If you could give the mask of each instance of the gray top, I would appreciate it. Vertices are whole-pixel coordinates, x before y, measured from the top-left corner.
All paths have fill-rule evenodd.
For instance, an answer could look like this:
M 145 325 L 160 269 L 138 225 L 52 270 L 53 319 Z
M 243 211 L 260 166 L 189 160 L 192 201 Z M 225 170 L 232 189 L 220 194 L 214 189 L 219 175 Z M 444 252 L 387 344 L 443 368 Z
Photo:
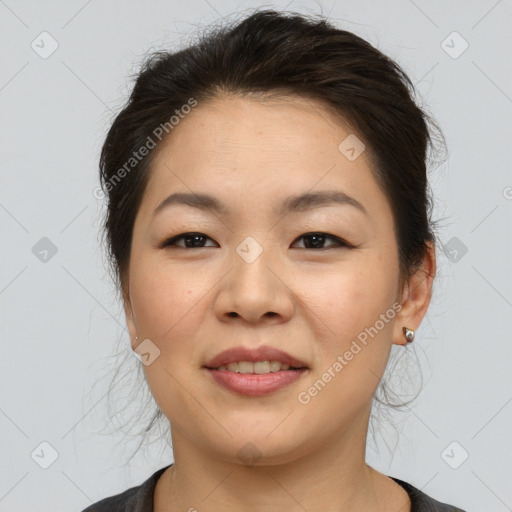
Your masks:
M 153 512 L 153 500 L 155 487 L 158 479 L 165 470 L 173 464 L 171 464 L 158 470 L 154 473 L 145 481 L 141 485 L 132 487 L 121 493 L 103 499 L 91 505 L 81 512 Z M 438 502 L 410 484 L 399 479 L 391 477 L 396 483 L 403 487 L 408 494 L 411 501 L 411 512 L 465 512 L 463 510 L 450 505 Z

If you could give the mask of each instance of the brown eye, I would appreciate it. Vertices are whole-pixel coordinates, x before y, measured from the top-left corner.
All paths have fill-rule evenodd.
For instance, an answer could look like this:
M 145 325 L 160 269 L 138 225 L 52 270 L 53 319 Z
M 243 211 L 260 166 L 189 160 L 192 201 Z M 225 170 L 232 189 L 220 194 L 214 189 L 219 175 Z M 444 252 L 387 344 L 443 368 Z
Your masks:
M 205 247 L 204 243 L 207 239 L 212 240 L 212 239 L 205 235 L 201 233 L 184 233 L 173 237 L 163 242 L 160 247 L 163 248 L 173 246 L 183 248 L 201 248 Z M 179 244 L 176 242 L 183 240 L 185 244 Z
M 298 239 L 303 239 L 307 242 L 303 248 L 310 249 L 326 249 L 340 247 L 351 247 L 351 245 L 339 238 L 335 236 L 324 233 L 318 232 L 313 233 L 308 233 L 300 236 Z M 324 246 L 326 240 L 330 240 L 334 241 L 334 245 L 332 244 L 327 247 Z

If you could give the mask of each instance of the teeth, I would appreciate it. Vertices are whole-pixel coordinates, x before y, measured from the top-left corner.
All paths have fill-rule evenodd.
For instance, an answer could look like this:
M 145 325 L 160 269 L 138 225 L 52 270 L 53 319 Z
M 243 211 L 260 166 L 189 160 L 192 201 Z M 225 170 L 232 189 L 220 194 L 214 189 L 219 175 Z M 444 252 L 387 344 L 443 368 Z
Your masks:
M 245 361 L 229 363 L 228 365 L 223 365 L 216 369 L 221 370 L 225 370 L 238 373 L 247 374 L 265 374 L 284 370 L 288 370 L 290 366 L 284 363 L 277 361 L 270 361 L 266 360 L 266 361 L 251 362 Z

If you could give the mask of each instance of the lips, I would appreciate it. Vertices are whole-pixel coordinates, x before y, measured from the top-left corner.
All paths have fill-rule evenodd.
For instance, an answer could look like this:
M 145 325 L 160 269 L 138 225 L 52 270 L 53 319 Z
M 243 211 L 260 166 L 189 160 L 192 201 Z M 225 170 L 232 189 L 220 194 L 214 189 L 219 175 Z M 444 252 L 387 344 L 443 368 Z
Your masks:
M 252 362 L 262 361 L 266 360 L 271 361 L 279 361 L 286 364 L 294 368 L 308 368 L 306 363 L 292 356 L 286 352 L 276 348 L 268 346 L 263 346 L 252 349 L 240 346 L 225 350 L 218 354 L 203 366 L 207 368 L 212 369 L 235 362 L 247 361 Z
M 272 394 L 280 390 L 297 382 L 309 373 L 309 369 L 305 369 L 290 371 L 290 370 L 260 375 L 250 374 L 243 374 L 226 371 L 221 371 L 213 369 L 202 369 L 213 379 L 211 380 L 225 389 L 238 395 L 255 396 L 264 396 Z

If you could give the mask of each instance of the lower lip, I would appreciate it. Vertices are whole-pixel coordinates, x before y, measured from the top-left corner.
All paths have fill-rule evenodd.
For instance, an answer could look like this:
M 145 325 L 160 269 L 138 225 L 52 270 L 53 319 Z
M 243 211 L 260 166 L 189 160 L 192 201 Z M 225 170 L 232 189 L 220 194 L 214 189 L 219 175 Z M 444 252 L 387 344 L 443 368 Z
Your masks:
M 223 370 L 218 370 L 206 368 L 216 382 L 231 391 L 245 395 L 254 396 L 266 395 L 276 391 L 300 379 L 308 370 L 307 368 L 296 370 L 283 370 L 266 374 L 244 374 Z

